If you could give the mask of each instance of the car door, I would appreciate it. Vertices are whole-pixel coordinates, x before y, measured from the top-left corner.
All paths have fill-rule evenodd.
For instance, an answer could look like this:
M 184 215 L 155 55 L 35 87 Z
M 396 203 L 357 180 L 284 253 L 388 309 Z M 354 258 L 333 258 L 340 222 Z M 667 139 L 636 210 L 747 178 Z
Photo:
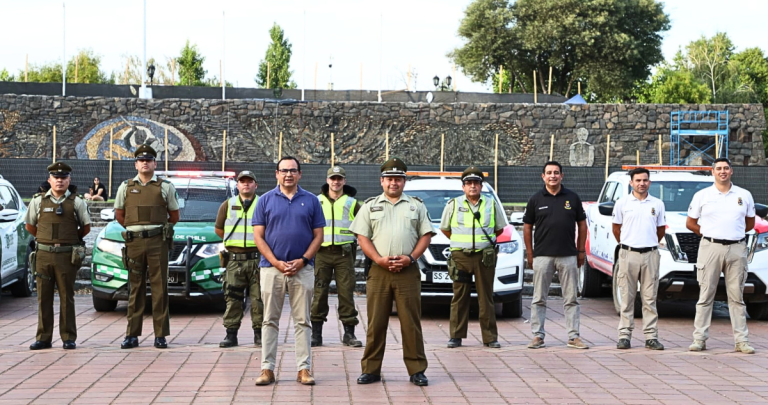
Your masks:
M 0 202 L 2 218 L 0 221 L 0 246 L 2 253 L 0 260 L 0 270 L 3 280 L 7 280 L 7 276 L 16 272 L 19 266 L 18 257 L 19 247 L 19 226 L 24 227 L 22 212 L 19 208 L 23 205 L 17 193 L 12 188 L 5 185 L 0 185 Z
M 597 203 L 590 206 L 589 214 L 588 231 L 590 245 L 589 249 L 589 253 L 592 258 L 591 265 L 596 268 L 606 273 L 610 274 L 613 260 L 611 247 L 609 238 L 613 238 L 610 236 L 612 217 L 600 214 L 597 206 L 601 203 L 613 201 L 613 197 L 619 184 L 617 181 L 608 181 L 604 186 L 598 199 Z
M 618 242 L 613 234 L 612 228 L 613 228 L 613 216 L 604 216 L 600 216 L 608 219 L 605 243 L 605 250 L 608 256 L 607 259 L 611 264 L 611 274 L 613 271 L 614 253 L 617 246 Z M 614 189 L 613 193 L 609 201 L 613 201 L 614 203 L 624 196 L 628 193 L 628 186 L 619 181 Z

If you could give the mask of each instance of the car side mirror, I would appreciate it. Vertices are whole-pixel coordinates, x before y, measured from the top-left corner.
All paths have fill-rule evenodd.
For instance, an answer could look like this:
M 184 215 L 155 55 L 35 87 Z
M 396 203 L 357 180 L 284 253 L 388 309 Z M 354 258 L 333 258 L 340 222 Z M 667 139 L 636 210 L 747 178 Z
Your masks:
M 756 215 L 762 218 L 768 216 L 768 205 L 760 204 L 756 203 L 755 205 L 755 209 Z
M 100 216 L 102 220 L 107 221 L 111 221 L 115 219 L 115 212 L 114 208 L 109 208 L 105 209 L 100 210 Z
M 17 218 L 19 213 L 18 210 L 12 209 L 5 209 L 1 211 L 0 212 L 0 223 L 4 223 L 11 222 L 15 221 Z
M 612 215 L 615 204 L 615 202 L 611 201 L 612 202 L 608 202 L 600 203 L 598 206 L 598 210 L 601 215 L 610 216 Z
M 514 226 L 520 226 L 524 225 L 523 220 L 524 212 L 514 212 L 510 214 L 510 224 Z

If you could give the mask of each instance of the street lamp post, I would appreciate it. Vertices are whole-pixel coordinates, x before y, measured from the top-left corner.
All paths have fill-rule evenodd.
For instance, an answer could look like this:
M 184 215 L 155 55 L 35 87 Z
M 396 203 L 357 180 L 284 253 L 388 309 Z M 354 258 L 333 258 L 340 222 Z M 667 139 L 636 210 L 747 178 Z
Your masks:
M 452 78 L 450 75 L 443 79 L 442 84 L 439 77 L 440 76 L 435 75 L 433 78 L 433 82 L 436 91 L 445 91 L 449 90 L 452 82 Z
M 153 78 L 155 71 L 155 66 L 152 64 L 150 64 L 147 68 L 147 75 L 149 76 L 150 80 L 150 86 L 154 85 L 153 84 Z

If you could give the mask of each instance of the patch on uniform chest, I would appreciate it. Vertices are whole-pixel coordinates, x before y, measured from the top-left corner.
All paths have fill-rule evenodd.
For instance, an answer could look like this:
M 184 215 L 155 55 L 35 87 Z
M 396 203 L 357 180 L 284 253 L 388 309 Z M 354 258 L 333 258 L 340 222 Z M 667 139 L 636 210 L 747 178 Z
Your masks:
M 410 207 L 411 212 L 412 211 L 416 211 L 416 206 L 412 205 Z
M 130 193 L 135 194 L 139 194 L 140 192 L 140 190 L 135 188 L 130 190 Z
M 371 206 L 370 209 L 371 212 L 374 212 L 383 211 L 384 207 L 382 206 Z
M 460 212 L 468 212 L 468 209 L 464 207 L 459 207 L 458 210 Z
M 565 203 L 564 207 L 566 210 L 570 210 L 571 208 L 571 206 L 569 200 L 566 200 Z
M 231 210 L 240 210 L 243 208 L 240 206 L 233 206 L 232 205 Z
M 652 207 L 651 210 L 651 215 L 654 216 L 656 215 L 656 212 L 654 207 Z
M 43 212 L 54 212 L 54 208 L 52 207 L 45 207 L 47 208 L 43 208 Z
M 739 197 L 738 200 L 738 205 L 741 206 L 743 205 L 743 201 L 741 197 Z

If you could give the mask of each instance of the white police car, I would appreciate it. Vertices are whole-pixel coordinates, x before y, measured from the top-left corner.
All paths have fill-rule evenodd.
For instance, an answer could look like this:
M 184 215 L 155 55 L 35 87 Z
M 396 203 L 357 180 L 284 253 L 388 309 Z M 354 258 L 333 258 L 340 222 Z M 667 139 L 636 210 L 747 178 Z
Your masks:
M 8 288 L 15 297 L 30 297 L 35 287 L 35 281 L 29 266 L 29 255 L 34 249 L 34 238 L 25 228 L 25 219 L 27 208 L 20 195 L 11 183 L 0 176 L 0 285 L 4 290 Z

